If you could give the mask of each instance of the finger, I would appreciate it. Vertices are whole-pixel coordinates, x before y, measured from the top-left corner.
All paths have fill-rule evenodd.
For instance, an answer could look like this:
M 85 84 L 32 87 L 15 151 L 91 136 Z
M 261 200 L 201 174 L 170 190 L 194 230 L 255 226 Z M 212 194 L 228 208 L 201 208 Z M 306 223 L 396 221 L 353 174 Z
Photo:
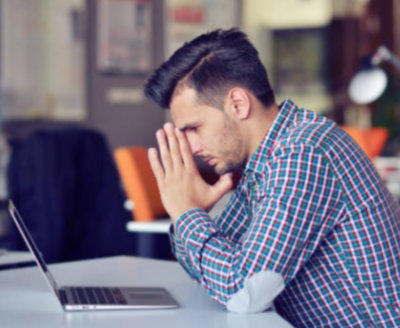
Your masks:
M 176 129 L 176 135 L 178 139 L 181 155 L 185 166 L 190 169 L 197 169 L 190 146 L 185 133 L 178 129 Z
M 174 168 L 175 169 L 176 169 L 182 166 L 183 161 L 176 134 L 175 129 L 172 123 L 166 123 L 164 126 L 164 130 L 167 136 L 168 140 L 168 144 L 172 161 Z
M 227 192 L 233 187 L 233 177 L 232 173 L 224 173 L 219 179 L 212 187 L 212 189 L 213 195 L 216 200 L 218 200 Z
M 155 176 L 158 183 L 159 184 L 163 181 L 165 174 L 163 167 L 159 159 L 157 150 L 154 148 L 149 148 L 148 151 L 148 156 L 152 170 Z
M 159 147 L 161 160 L 164 167 L 164 171 L 167 173 L 171 171 L 172 169 L 172 162 L 169 149 L 166 138 L 164 130 L 161 129 L 156 132 L 156 136 Z

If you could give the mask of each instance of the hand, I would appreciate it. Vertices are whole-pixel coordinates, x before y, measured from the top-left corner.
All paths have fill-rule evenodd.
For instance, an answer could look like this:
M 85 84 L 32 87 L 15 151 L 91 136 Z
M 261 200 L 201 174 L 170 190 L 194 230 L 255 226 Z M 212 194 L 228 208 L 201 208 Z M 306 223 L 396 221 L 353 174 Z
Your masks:
M 201 208 L 208 210 L 233 186 L 232 175 L 229 173 L 222 175 L 214 185 L 210 185 L 204 181 L 199 172 L 194 161 L 188 141 L 184 132 L 178 130 L 170 123 L 165 123 L 164 128 L 156 131 L 156 137 L 158 142 L 162 164 L 161 164 L 156 148 L 150 148 L 148 153 L 151 166 L 157 181 L 163 204 L 174 224 L 179 216 L 188 210 L 195 208 Z

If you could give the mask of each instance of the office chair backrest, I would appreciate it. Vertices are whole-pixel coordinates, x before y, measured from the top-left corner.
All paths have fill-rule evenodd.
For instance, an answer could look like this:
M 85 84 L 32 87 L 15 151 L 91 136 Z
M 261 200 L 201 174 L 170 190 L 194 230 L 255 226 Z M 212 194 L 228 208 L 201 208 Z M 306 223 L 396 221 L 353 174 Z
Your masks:
M 7 175 L 9 196 L 15 203 L 47 262 L 51 263 L 65 261 L 133 253 L 136 247 L 131 234 L 126 231 L 126 223 L 132 216 L 123 209 L 124 194 L 120 188 L 118 172 L 107 139 L 101 132 L 78 125 L 68 125 L 61 127 L 39 129 L 20 142 L 14 144 Z M 9 238 L 9 247 L 13 249 L 27 249 L 15 228 L 11 230 Z
M 143 147 L 121 147 L 115 150 L 114 154 L 122 182 L 127 196 L 133 203 L 133 207 L 132 212 L 134 220 L 143 222 L 155 220 L 156 218 L 168 216 L 162 203 L 156 180 L 151 168 L 147 155 L 147 149 Z
M 342 126 L 342 129 L 346 131 L 358 144 L 368 156 L 372 160 L 376 157 L 380 155 L 383 149 L 388 138 L 389 134 L 387 129 L 383 127 L 373 127 L 369 129 L 362 129 L 358 127 L 352 126 Z

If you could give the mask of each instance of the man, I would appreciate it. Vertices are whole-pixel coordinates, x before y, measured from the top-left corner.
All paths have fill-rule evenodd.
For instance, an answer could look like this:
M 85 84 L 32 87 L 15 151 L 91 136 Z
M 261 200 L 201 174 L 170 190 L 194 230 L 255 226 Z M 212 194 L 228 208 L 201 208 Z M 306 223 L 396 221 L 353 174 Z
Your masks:
M 331 121 L 297 106 L 288 99 L 277 107 L 265 69 L 259 60 L 257 52 L 241 31 L 233 30 L 219 30 L 202 35 L 180 48 L 154 74 L 145 87 L 145 94 L 162 107 L 170 108 L 175 127 L 169 122 L 156 133 L 161 158 L 154 148 L 149 149 L 149 156 L 165 207 L 172 219 L 171 244 L 176 257 L 189 274 L 205 288 L 212 298 L 232 311 L 253 312 L 266 310 L 274 299 L 276 310 L 296 327 L 365 327 L 400 326 L 400 209 L 378 176 L 371 162 L 350 137 Z M 233 195 L 220 215 L 213 219 L 206 213 L 232 186 L 232 172 L 243 170 L 241 178 Z M 199 176 L 192 155 L 199 157 L 212 166 L 221 177 L 215 185 L 210 186 Z

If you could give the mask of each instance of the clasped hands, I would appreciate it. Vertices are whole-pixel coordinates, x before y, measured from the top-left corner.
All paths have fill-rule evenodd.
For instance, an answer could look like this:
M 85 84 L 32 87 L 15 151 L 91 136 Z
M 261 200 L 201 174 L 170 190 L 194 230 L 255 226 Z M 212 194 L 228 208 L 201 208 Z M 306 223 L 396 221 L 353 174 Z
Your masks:
M 232 175 L 229 173 L 223 174 L 214 185 L 209 185 L 201 176 L 196 166 L 186 134 L 182 131 L 175 128 L 172 123 L 166 123 L 163 128 L 156 132 L 156 136 L 159 147 L 160 158 L 155 148 L 149 148 L 148 153 L 150 163 L 158 184 L 163 204 L 171 219 L 174 224 L 181 214 L 191 209 L 200 208 L 208 210 L 233 186 Z

